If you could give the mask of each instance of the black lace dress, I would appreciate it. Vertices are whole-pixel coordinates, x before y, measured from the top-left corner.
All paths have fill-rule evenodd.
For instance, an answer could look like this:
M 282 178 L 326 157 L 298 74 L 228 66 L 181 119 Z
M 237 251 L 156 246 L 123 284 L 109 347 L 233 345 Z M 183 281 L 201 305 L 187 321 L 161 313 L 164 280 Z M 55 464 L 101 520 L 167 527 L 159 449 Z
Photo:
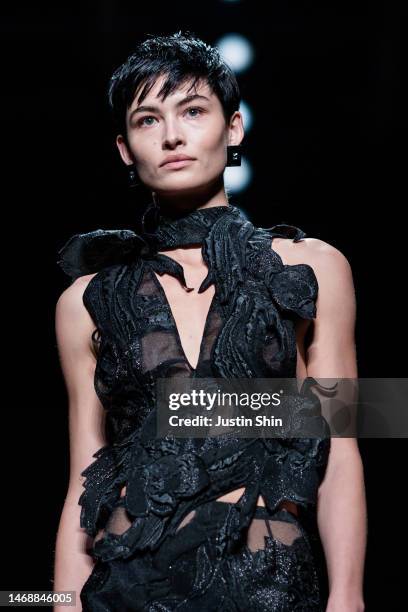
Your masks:
M 317 492 L 325 472 L 330 448 L 330 435 L 313 438 L 198 438 L 154 437 L 152 425 L 155 414 L 155 379 L 171 377 L 264 378 L 296 377 L 296 318 L 315 318 L 318 283 L 313 270 L 308 264 L 286 265 L 271 245 L 275 235 L 298 241 L 306 236 L 299 228 L 284 224 L 257 229 L 237 207 L 221 205 L 191 212 L 178 218 L 161 216 L 153 229 L 140 235 L 130 230 L 98 230 L 72 236 L 60 250 L 58 264 L 72 279 L 95 272 L 83 293 L 83 302 L 96 326 L 93 336 L 97 353 L 94 383 L 96 393 L 106 411 L 106 445 L 95 453 L 95 460 L 81 474 L 86 477 L 81 498 L 81 525 L 92 538 L 90 553 L 97 562 L 79 594 L 85 612 L 246 611 L 324 611 L 327 597 L 327 574 L 316 522 Z M 159 250 L 202 243 L 202 254 L 209 271 L 198 292 L 214 284 L 215 292 L 207 316 L 196 369 L 187 360 L 172 312 L 157 274 L 172 274 L 188 290 L 182 266 Z M 303 419 L 322 419 L 319 399 L 310 389 L 317 381 L 307 377 L 299 393 L 287 398 Z M 218 497 L 243 486 L 246 490 L 236 503 L 217 501 Z M 284 500 L 298 504 L 298 515 L 279 506 Z M 262 495 L 266 506 L 257 506 L 258 495 Z

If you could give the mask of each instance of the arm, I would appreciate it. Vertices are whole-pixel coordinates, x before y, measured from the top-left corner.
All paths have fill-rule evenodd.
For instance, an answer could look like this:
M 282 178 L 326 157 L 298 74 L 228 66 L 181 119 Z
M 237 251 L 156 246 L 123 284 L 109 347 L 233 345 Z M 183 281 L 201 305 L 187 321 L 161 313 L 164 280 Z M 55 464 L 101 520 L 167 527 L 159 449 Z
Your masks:
M 364 611 L 363 594 L 363 578 L 366 541 L 366 508 L 363 466 L 356 438 L 333 437 L 326 474 L 319 488 L 317 514 L 318 526 L 326 558 L 330 590 L 327 612 L 360 612 Z M 312 340 L 306 351 L 306 367 L 308 376 L 318 378 L 358 378 L 354 334 L 356 306 L 352 272 L 348 261 L 340 251 L 320 240 L 308 239 L 308 262 L 314 269 L 319 285 L 316 319 L 314 323 Z
M 99 448 L 105 445 L 103 433 L 104 411 L 96 395 L 93 382 L 96 360 L 92 350 L 90 337 L 96 327 L 82 301 L 83 292 L 92 275 L 79 278 L 61 294 L 56 306 L 56 315 L 55 319 L 57 343 L 61 365 L 68 394 L 69 402 L 70 472 L 67 494 L 64 503 L 56 539 L 54 578 L 54 591 L 69 590 L 76 591 L 76 603 L 75 610 L 82 610 L 79 594 L 84 583 L 93 569 L 94 561 L 85 548 L 90 545 L 90 538 L 80 526 L 80 508 L 78 501 L 83 489 L 82 485 L 84 478 L 79 474 L 94 460 L 93 455 Z M 57 612 L 65 610 L 65 606 L 57 606 L 53 608 Z

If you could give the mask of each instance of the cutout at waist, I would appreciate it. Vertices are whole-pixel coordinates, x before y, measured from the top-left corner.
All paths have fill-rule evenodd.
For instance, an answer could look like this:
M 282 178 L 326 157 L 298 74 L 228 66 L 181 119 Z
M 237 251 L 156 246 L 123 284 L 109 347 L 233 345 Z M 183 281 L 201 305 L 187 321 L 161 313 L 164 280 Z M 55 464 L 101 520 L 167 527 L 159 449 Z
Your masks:
M 298 516 L 298 508 L 296 503 L 286 500 L 285 500 L 278 505 L 278 509 L 285 509 L 296 516 Z M 218 498 L 214 501 L 218 503 L 228 504 L 232 504 L 236 503 Z M 258 512 L 258 509 L 266 510 L 266 506 L 264 505 L 258 505 L 257 504 L 256 509 Z

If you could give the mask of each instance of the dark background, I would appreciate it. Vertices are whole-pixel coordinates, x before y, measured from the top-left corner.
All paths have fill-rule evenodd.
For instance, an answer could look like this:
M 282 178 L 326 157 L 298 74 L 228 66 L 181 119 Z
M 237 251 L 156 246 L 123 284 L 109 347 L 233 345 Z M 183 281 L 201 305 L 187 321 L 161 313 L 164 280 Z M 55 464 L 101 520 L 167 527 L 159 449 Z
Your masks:
M 6 317 L 4 355 L 8 367 L 3 380 L 2 558 L 4 563 L 1 589 L 52 589 L 53 558 L 56 533 L 68 482 L 68 443 L 67 402 L 57 354 L 54 325 L 55 303 L 70 281 L 56 265 L 57 251 L 73 233 L 102 228 L 135 228 L 136 216 L 149 200 L 148 194 L 136 197 L 127 188 L 125 168 L 116 149 L 105 94 L 109 76 L 147 34 L 167 34 L 188 29 L 212 45 L 225 33 L 236 32 L 246 36 L 256 49 L 255 61 L 248 71 L 238 77 L 243 99 L 253 110 L 255 123 L 245 138 L 247 156 L 255 173 L 248 189 L 229 198 L 257 225 L 268 227 L 281 222 L 293 224 L 340 249 L 352 265 L 357 298 L 357 342 L 359 377 L 403 377 L 406 373 L 404 331 L 406 226 L 403 219 L 406 191 L 402 165 L 406 146 L 406 65 L 402 58 L 403 2 L 275 2 L 268 6 L 255 2 L 104 2 L 34 4 L 2 14 L 2 103 L 1 126 L 3 138 L 3 226 Z M 359 440 L 365 468 L 369 517 L 365 591 L 366 610 L 400 610 L 406 591 L 404 555 L 398 563 L 398 554 L 406 549 L 402 494 L 406 440 Z

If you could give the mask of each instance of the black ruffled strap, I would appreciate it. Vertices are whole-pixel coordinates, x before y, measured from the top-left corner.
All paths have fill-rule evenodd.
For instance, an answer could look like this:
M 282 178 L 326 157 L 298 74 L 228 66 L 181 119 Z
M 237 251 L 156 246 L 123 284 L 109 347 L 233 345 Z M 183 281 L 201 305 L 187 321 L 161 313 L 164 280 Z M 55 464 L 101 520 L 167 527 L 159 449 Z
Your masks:
M 308 236 L 304 231 L 297 227 L 289 224 L 281 223 L 283 224 L 278 224 L 266 229 L 271 235 L 280 237 L 291 238 L 295 243 Z
M 142 255 L 149 250 L 149 246 L 144 239 L 133 231 L 128 229 L 110 230 L 97 229 L 91 232 L 73 235 L 58 252 L 60 259 L 56 262 L 66 274 L 74 280 L 80 276 L 97 272 L 108 266 L 130 262 L 135 256 Z
M 252 251 L 248 259 L 248 264 L 252 273 L 258 278 L 264 282 L 267 287 L 271 297 L 281 310 L 294 313 L 304 319 L 312 319 L 316 317 L 316 305 L 319 287 L 316 275 L 312 267 L 308 264 L 284 264 L 279 254 L 271 246 L 272 238 L 276 236 L 280 237 L 289 238 L 297 243 L 308 235 L 298 227 L 282 223 L 269 228 L 258 228 L 252 243 Z

